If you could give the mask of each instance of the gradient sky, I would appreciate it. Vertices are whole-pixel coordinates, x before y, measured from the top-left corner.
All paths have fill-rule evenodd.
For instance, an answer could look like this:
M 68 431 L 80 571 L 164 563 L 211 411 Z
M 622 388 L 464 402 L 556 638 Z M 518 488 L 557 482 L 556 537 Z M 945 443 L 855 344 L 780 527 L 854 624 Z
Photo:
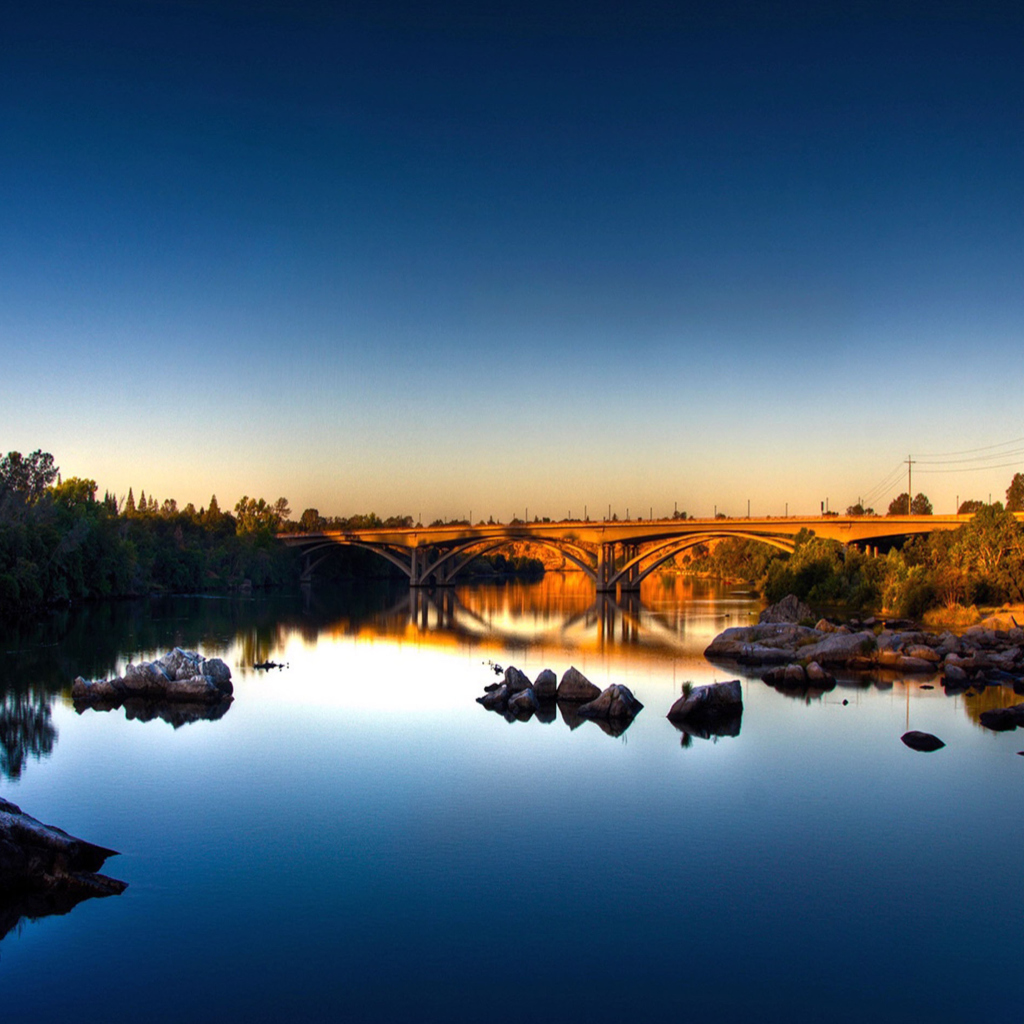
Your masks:
M 641 3 L 629 14 L 610 3 L 331 3 L 325 2 L 40 2 L 6 7 L 0 44 L 0 450 L 51 450 L 65 474 L 95 477 L 101 489 L 231 506 L 244 493 L 342 515 L 360 511 L 433 517 L 599 514 L 694 512 L 815 512 L 824 498 L 840 510 L 870 492 L 881 511 L 907 481 L 893 475 L 901 460 L 996 445 L 988 462 L 920 464 L 913 482 L 944 512 L 964 497 L 1002 497 L 1024 448 L 1024 7 L 1016 4 Z

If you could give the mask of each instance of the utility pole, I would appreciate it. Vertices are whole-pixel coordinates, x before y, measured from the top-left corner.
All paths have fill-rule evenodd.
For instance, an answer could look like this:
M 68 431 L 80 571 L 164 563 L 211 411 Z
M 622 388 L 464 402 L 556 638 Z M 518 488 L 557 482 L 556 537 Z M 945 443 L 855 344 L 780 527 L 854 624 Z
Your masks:
M 748 499 L 747 506 L 748 504 L 747 513 L 747 517 L 749 520 L 750 516 L 750 500 L 748 497 Z
M 908 501 L 907 514 L 911 514 L 912 500 L 912 466 L 915 460 L 913 460 L 908 454 L 908 459 L 906 460 L 908 467 Z

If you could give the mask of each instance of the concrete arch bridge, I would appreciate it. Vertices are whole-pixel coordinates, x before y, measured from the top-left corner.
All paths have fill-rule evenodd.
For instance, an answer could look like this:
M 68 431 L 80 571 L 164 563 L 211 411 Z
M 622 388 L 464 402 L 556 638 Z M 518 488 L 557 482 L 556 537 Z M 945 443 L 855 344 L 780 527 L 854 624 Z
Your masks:
M 636 591 L 643 579 L 677 554 L 698 544 L 731 537 L 747 539 L 792 552 L 796 535 L 806 528 L 820 537 L 869 548 L 901 542 L 911 536 L 957 528 L 971 519 L 970 515 L 904 516 L 833 516 L 715 519 L 547 522 L 366 529 L 278 534 L 278 539 L 287 546 L 301 549 L 304 555 L 303 580 L 310 580 L 317 566 L 339 545 L 371 550 L 403 571 L 413 587 L 453 585 L 466 566 L 476 558 L 512 543 L 526 543 L 555 550 L 593 580 L 597 592 Z

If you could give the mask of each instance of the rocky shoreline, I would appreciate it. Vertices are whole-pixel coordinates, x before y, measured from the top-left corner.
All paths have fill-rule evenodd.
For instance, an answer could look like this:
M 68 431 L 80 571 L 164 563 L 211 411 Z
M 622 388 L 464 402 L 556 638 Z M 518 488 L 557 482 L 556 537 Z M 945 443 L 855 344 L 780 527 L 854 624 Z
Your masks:
M 708 660 L 769 668 L 763 679 L 772 685 L 834 683 L 833 671 L 870 672 L 885 670 L 922 677 L 941 674 L 947 692 L 996 685 L 1012 685 L 1017 692 L 1024 693 L 1024 628 L 994 629 L 974 625 L 959 635 L 947 630 L 940 633 L 914 628 L 897 628 L 871 619 L 838 625 L 821 618 L 813 627 L 797 624 L 807 609 L 786 598 L 787 607 L 781 611 L 778 605 L 768 608 L 757 625 L 727 629 L 716 637 L 703 653 Z M 787 613 L 793 617 L 790 622 L 780 617 Z

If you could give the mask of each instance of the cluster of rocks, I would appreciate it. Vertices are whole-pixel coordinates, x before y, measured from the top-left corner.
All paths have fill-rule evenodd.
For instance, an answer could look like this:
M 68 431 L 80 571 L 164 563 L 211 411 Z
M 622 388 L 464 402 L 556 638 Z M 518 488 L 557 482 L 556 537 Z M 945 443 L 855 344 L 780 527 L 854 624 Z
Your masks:
M 571 729 L 588 719 L 595 721 L 613 735 L 620 735 L 643 707 L 627 687 L 615 683 L 602 691 L 573 666 L 567 669 L 560 681 L 552 670 L 544 668 L 533 682 L 518 667 L 510 666 L 504 670 L 502 681 L 489 684 L 477 701 L 489 710 L 503 714 L 509 721 L 526 720 L 536 715 L 540 721 L 553 722 L 556 706 Z
M 116 855 L 114 851 L 78 839 L 58 828 L 44 824 L 24 813 L 13 803 L 0 799 L 0 938 L 24 918 L 34 919 L 52 914 L 65 914 L 84 899 L 120 894 L 127 887 L 125 883 L 98 873 L 108 857 Z
M 219 658 L 206 659 L 197 653 L 176 648 L 155 661 L 128 665 L 123 677 L 91 681 L 78 677 L 73 682 L 72 697 L 79 711 L 84 707 L 111 708 L 130 703 L 169 702 L 205 706 L 224 704 L 234 699 L 230 668 Z
M 905 674 L 942 674 L 947 690 L 996 684 L 1011 684 L 1024 689 L 1024 628 L 1001 630 L 973 627 L 961 635 L 880 626 L 871 620 L 838 626 L 822 618 L 813 627 L 780 620 L 785 614 L 798 615 L 807 609 L 791 597 L 767 610 L 757 625 L 726 629 L 704 651 L 709 660 L 727 660 L 743 664 L 783 666 L 764 675 L 765 681 L 777 686 L 828 685 L 831 668 L 853 671 L 890 670 Z
M 551 669 L 544 669 L 532 683 L 520 669 L 511 666 L 503 670 L 503 679 L 485 686 L 485 694 L 476 700 L 489 710 L 501 713 L 508 721 L 525 720 L 535 716 L 542 722 L 553 721 L 556 706 L 569 728 L 575 728 L 585 720 L 595 721 L 609 735 L 621 735 L 643 707 L 627 686 L 613 683 L 602 691 L 573 666 L 568 669 L 559 681 Z M 706 739 L 715 736 L 735 736 L 739 734 L 743 706 L 741 684 L 738 680 L 695 687 L 687 684 L 681 697 L 673 705 L 666 716 L 685 734 Z

